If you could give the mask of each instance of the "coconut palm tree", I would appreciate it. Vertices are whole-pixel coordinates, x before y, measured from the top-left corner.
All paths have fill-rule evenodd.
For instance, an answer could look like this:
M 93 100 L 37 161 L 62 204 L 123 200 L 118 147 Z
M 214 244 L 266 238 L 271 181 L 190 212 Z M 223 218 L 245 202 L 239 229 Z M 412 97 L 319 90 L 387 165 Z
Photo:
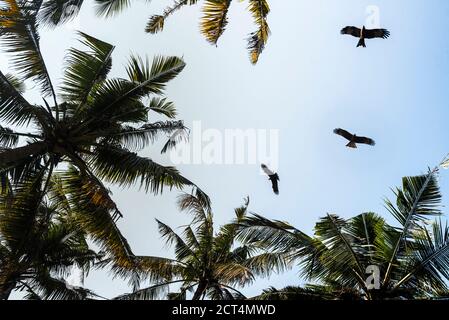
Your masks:
M 70 286 L 64 280 L 75 266 L 88 273 L 90 267 L 102 257 L 89 248 L 85 234 L 73 220 L 71 216 L 60 210 L 62 206 L 55 198 L 43 193 L 44 171 L 31 172 L 24 180 L 16 184 L 7 183 L 7 187 L 2 188 L 0 198 L 0 299 L 7 299 L 14 289 L 27 292 L 25 297 L 29 299 L 84 299 L 97 297 L 90 291 L 84 288 Z
M 43 165 L 49 180 L 56 169 L 70 165 L 78 169 L 70 172 L 82 175 L 83 179 L 101 190 L 102 201 L 106 201 L 120 214 L 103 182 L 127 186 L 137 183 L 148 192 L 156 194 L 162 192 L 164 187 L 176 187 L 191 186 L 201 197 L 208 198 L 192 182 L 184 177 L 173 167 L 160 165 L 148 158 L 139 156 L 136 152 L 149 145 L 161 134 L 171 134 L 175 131 L 185 131 L 183 122 L 174 120 L 176 113 L 174 105 L 163 96 L 165 85 L 183 70 L 185 63 L 178 57 L 156 57 L 151 64 L 148 59 L 132 56 L 127 67 L 127 78 L 107 78 L 112 62 L 113 46 L 80 32 L 81 43 L 86 47 L 85 51 L 74 48 L 70 49 L 66 59 L 67 65 L 58 96 L 53 85 L 40 49 L 36 18 L 39 0 L 29 7 L 29 1 L 5 0 L 6 6 L 0 13 L 0 38 L 7 52 L 12 54 L 11 62 L 20 82 L 34 80 L 42 97 L 42 104 L 28 102 L 10 79 L 0 72 L 0 120 L 13 128 L 0 127 L 0 174 L 2 178 L 9 177 L 16 183 L 31 170 Z M 167 117 L 168 121 L 150 121 L 152 114 L 158 114 Z M 170 143 L 168 147 L 173 147 L 176 143 Z M 19 131 L 20 126 L 27 130 Z M 23 145 L 17 146 L 23 140 Z
M 193 214 L 193 220 L 191 224 L 184 226 L 182 234 L 178 234 L 170 227 L 157 219 L 160 233 L 167 243 L 175 247 L 175 258 L 146 257 L 142 258 L 140 266 L 142 278 L 147 277 L 154 284 L 147 288 L 136 290 L 132 293 L 116 297 L 123 300 L 168 298 L 186 300 L 188 292 L 192 292 L 192 299 L 197 300 L 206 298 L 213 299 L 240 299 L 245 297 L 237 288 L 251 283 L 256 275 L 266 275 L 275 270 L 281 271 L 286 267 L 282 256 L 265 253 L 254 255 L 258 248 L 253 245 L 237 245 L 235 239 L 238 222 L 246 216 L 248 201 L 241 207 L 235 210 L 236 220 L 232 223 L 222 226 L 216 234 L 214 229 L 212 213 L 203 201 L 195 196 L 186 194 L 181 197 L 179 202 L 180 208 Z M 170 292 L 170 286 L 179 285 L 179 291 Z
M 304 288 L 288 287 L 282 290 L 268 289 L 258 298 L 300 298 L 306 296 L 321 296 L 326 299 L 395 299 L 430 298 L 448 292 L 449 268 L 449 228 L 438 220 L 430 221 L 430 218 L 441 215 L 439 208 L 441 197 L 437 181 L 438 167 L 424 175 L 403 178 L 402 187 L 395 190 L 396 204 L 386 200 L 386 207 L 399 224 L 394 226 L 390 225 L 380 216 L 374 213 L 364 213 L 347 220 L 330 213 L 315 225 L 315 236 L 309 236 L 285 222 L 269 220 L 259 215 L 247 217 L 241 221 L 240 239 L 245 243 L 258 245 L 288 256 L 289 261 L 297 261 L 302 278 L 314 284 Z
M 200 31 L 207 41 L 213 45 L 217 45 L 219 39 L 224 32 L 228 23 L 228 19 L 227 15 L 233 0 L 204 0 L 202 11 L 203 15 L 200 22 Z M 264 49 L 269 37 L 270 31 L 267 21 L 267 17 L 270 11 L 269 5 L 267 0 L 248 0 L 248 10 L 252 16 L 257 29 L 250 33 L 247 40 L 250 59 L 253 64 L 257 63 L 260 55 Z M 42 6 L 41 12 L 39 16 L 41 23 L 51 26 L 55 26 L 67 22 L 77 15 L 83 3 L 83 0 L 45 0 Z M 166 8 L 162 14 L 152 15 L 149 20 L 145 30 L 149 33 L 157 33 L 163 29 L 166 19 L 179 9 L 189 5 L 195 5 L 201 1 L 197 0 L 173 0 L 173 4 Z M 127 7 L 133 2 L 128 0 L 95 0 L 97 14 L 100 16 L 109 17 L 115 15 Z

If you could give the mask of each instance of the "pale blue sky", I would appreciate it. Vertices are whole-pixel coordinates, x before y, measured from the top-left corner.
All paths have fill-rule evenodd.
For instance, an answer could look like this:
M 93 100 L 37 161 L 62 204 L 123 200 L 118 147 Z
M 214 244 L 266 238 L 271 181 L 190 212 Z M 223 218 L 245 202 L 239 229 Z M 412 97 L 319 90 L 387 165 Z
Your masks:
M 204 128 L 280 129 L 280 196 L 273 195 L 265 177 L 261 176 L 257 165 L 224 166 L 179 165 L 182 173 L 196 182 L 211 196 L 217 227 L 233 218 L 233 209 L 241 204 L 245 196 L 251 196 L 250 210 L 271 218 L 284 220 L 309 233 L 317 220 L 328 212 L 350 217 L 365 211 L 375 211 L 390 219 L 383 205 L 382 198 L 392 196 L 390 188 L 400 184 L 402 176 L 419 174 L 437 163 L 449 151 L 447 126 L 449 93 L 449 44 L 448 31 L 449 2 L 444 0 L 411 1 L 319 0 L 272 0 L 269 21 L 272 34 L 257 66 L 250 65 L 245 48 L 247 34 L 254 30 L 249 13 L 245 9 L 248 3 L 235 1 L 229 15 L 229 25 L 217 48 L 209 45 L 198 32 L 200 6 L 190 7 L 178 12 L 167 21 L 164 32 L 157 35 L 146 35 L 143 30 L 149 16 L 162 11 L 168 1 L 154 0 L 150 3 L 139 1 L 118 17 L 106 20 L 95 18 L 91 0 L 82 8 L 78 29 L 115 45 L 112 76 L 123 76 L 129 53 L 152 56 L 158 54 L 183 56 L 188 66 L 168 87 L 167 96 L 176 102 L 180 117 L 188 126 L 200 119 Z M 114 196 L 125 215 L 119 225 L 138 255 L 167 255 L 167 250 L 156 229 L 155 217 L 174 227 L 187 223 L 190 218 L 177 210 L 174 200 L 178 193 L 174 191 L 157 197 L 140 192 L 136 188 L 124 189 L 113 188 Z M 51 32 L 47 30 L 41 31 L 42 47 L 52 76 L 59 80 L 65 52 L 74 42 L 75 34 L 70 28 L 64 27 Z M 380 9 L 381 25 L 391 31 L 391 39 L 367 41 L 367 49 L 356 48 L 357 39 L 338 34 L 345 25 L 362 26 L 366 17 L 365 10 L 368 5 L 377 5 Z M 104 296 L 111 297 L 129 290 L 124 282 L 111 280 L 104 272 L 95 272 L 85 285 Z M 378 144 L 374 147 L 362 147 L 356 150 L 347 149 L 343 140 L 331 133 L 336 126 L 373 137 Z M 258 281 L 242 291 L 252 296 L 270 285 L 280 287 L 299 283 L 295 270 L 285 274 Z M 159 145 L 142 153 L 166 164 L 170 163 L 168 157 L 160 157 Z M 445 205 L 449 194 L 449 173 L 443 172 L 441 183 Z M 3 71 L 7 69 L 3 55 L 0 62 Z

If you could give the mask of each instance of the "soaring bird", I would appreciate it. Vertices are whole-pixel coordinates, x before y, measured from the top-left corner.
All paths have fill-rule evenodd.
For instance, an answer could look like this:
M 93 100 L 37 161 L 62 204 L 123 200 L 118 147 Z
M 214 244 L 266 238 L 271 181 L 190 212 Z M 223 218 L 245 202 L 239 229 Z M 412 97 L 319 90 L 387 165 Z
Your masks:
M 264 172 L 268 175 L 270 182 L 271 180 L 273 190 L 275 194 L 279 195 L 278 181 L 280 181 L 278 174 L 269 169 L 265 164 L 261 164 L 261 167 Z
M 369 39 L 378 38 L 386 39 L 390 36 L 390 32 L 386 29 L 366 29 L 364 25 L 362 29 L 352 26 L 347 26 L 341 30 L 341 34 L 344 34 L 351 35 L 360 39 L 357 45 L 357 47 L 366 47 L 365 43 L 365 39 Z
M 352 134 L 347 131 L 343 129 L 337 128 L 339 129 L 334 129 L 334 133 L 343 137 L 350 141 L 349 142 L 346 146 L 352 148 L 357 148 L 357 144 L 367 144 L 373 146 L 375 145 L 375 141 L 373 139 L 355 135 L 357 134 Z

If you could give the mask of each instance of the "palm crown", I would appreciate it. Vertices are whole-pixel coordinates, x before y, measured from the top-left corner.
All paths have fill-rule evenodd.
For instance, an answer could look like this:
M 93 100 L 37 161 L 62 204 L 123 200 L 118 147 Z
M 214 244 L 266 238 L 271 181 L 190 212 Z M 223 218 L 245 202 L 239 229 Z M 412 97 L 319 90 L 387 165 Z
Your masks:
M 246 286 L 253 281 L 256 275 L 265 275 L 284 266 L 283 260 L 277 255 L 269 253 L 258 253 L 258 248 L 253 245 L 237 245 L 236 238 L 238 229 L 237 225 L 247 214 L 248 199 L 242 207 L 235 209 L 236 218 L 234 222 L 221 227 L 217 233 L 214 229 L 212 213 L 203 200 L 191 195 L 186 194 L 179 199 L 180 208 L 193 214 L 193 220 L 191 224 L 184 226 L 182 234 L 176 233 L 172 228 L 158 220 L 157 221 L 160 233 L 167 243 L 175 247 L 175 259 L 156 257 L 140 257 L 142 277 L 147 277 L 156 284 L 147 288 L 138 290 L 130 294 L 121 295 L 118 299 L 153 299 L 166 296 L 170 299 L 186 299 L 187 292 L 193 291 L 192 299 L 197 300 L 207 297 L 211 299 L 233 299 L 244 298 L 243 294 L 235 288 Z M 169 293 L 169 285 L 181 284 L 178 292 Z
M 441 198 L 436 178 L 437 168 L 425 175 L 403 178 L 402 188 L 396 190 L 396 205 L 386 200 L 386 207 L 398 222 L 398 227 L 391 226 L 381 217 L 374 213 L 364 213 L 348 220 L 329 214 L 317 223 L 315 229 L 315 236 L 311 237 L 285 222 L 269 220 L 258 215 L 246 218 L 241 224 L 240 237 L 245 241 L 258 244 L 283 255 L 288 255 L 290 261 L 299 261 L 301 275 L 308 281 L 312 280 L 316 283 L 305 288 L 288 287 L 283 290 L 270 289 L 257 298 L 292 298 L 317 297 L 333 299 L 338 298 L 361 298 L 372 299 L 433 297 L 447 291 L 447 281 L 449 277 L 449 228 L 436 220 L 428 227 L 430 217 L 440 215 L 438 208 Z M 379 287 L 368 281 L 373 267 L 379 268 Z
M 15 129 L 0 127 L 0 165 L 2 177 L 10 176 L 16 182 L 28 172 L 42 163 L 49 176 L 60 163 L 65 162 L 76 167 L 79 172 L 102 190 L 104 200 L 112 201 L 101 181 L 127 186 L 137 182 L 147 191 L 155 193 L 161 192 L 164 186 L 181 188 L 185 185 L 193 186 L 198 193 L 202 193 L 192 182 L 185 178 L 173 167 L 162 166 L 148 158 L 138 156 L 135 152 L 151 143 L 159 133 L 168 133 L 185 128 L 182 122 L 173 120 L 176 114 L 174 106 L 162 96 L 166 83 L 178 75 L 184 69 L 185 63 L 177 57 L 156 57 L 153 62 L 135 56 L 131 57 L 127 69 L 127 78 L 108 79 L 107 75 L 111 68 L 111 57 L 114 47 L 81 32 L 81 43 L 88 49 L 84 51 L 73 48 L 68 52 L 67 65 L 59 94 L 57 97 L 40 50 L 36 19 L 37 8 L 28 6 L 26 1 L 7 0 L 7 7 L 0 14 L 0 37 L 10 53 L 14 53 L 11 64 L 17 72 L 19 81 L 34 80 L 41 90 L 43 105 L 29 103 L 15 85 L 15 81 L 0 72 L 0 120 L 13 125 Z M 158 113 L 171 119 L 167 121 L 149 122 L 149 112 Z M 17 132 L 18 127 L 32 128 L 30 132 Z M 17 148 L 20 138 L 26 138 L 26 144 Z
M 103 257 L 90 249 L 87 240 L 87 235 L 74 219 L 74 214 L 64 209 L 56 196 L 58 183 L 51 183 L 51 196 L 43 194 L 43 175 L 41 170 L 31 173 L 22 181 L 2 190 L 0 198 L 0 299 L 6 299 L 14 289 L 26 292 L 26 298 L 31 299 L 83 299 L 96 297 L 91 291 L 78 287 L 72 287 L 62 279 L 70 274 L 74 265 L 87 273 L 94 263 Z

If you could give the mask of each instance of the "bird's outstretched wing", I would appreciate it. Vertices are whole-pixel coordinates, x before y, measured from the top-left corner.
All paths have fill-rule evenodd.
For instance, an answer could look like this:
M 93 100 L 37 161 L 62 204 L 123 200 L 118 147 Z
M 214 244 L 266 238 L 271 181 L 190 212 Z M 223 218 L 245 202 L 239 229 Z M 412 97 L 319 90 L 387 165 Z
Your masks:
M 353 136 L 352 134 L 345 130 L 340 128 L 334 129 L 334 133 L 343 137 L 347 139 L 347 140 L 351 140 Z
M 274 193 L 278 195 L 279 193 L 279 188 L 278 186 L 279 176 L 276 174 L 272 175 L 270 177 L 271 183 L 272 181 L 272 186 Z
M 365 38 L 370 39 L 377 38 L 381 38 L 386 39 L 390 36 L 390 32 L 386 29 L 366 29 L 364 34 Z
M 359 28 L 352 26 L 347 26 L 341 30 L 341 34 L 351 35 L 355 37 L 360 37 L 361 28 L 360 30 Z
M 262 164 L 261 167 L 262 169 L 265 173 L 266 174 L 269 176 L 273 175 L 275 173 L 269 169 L 265 164 Z
M 373 146 L 375 145 L 375 141 L 373 139 L 366 137 L 362 137 L 356 136 L 355 141 L 357 143 L 361 144 L 365 144 Z

